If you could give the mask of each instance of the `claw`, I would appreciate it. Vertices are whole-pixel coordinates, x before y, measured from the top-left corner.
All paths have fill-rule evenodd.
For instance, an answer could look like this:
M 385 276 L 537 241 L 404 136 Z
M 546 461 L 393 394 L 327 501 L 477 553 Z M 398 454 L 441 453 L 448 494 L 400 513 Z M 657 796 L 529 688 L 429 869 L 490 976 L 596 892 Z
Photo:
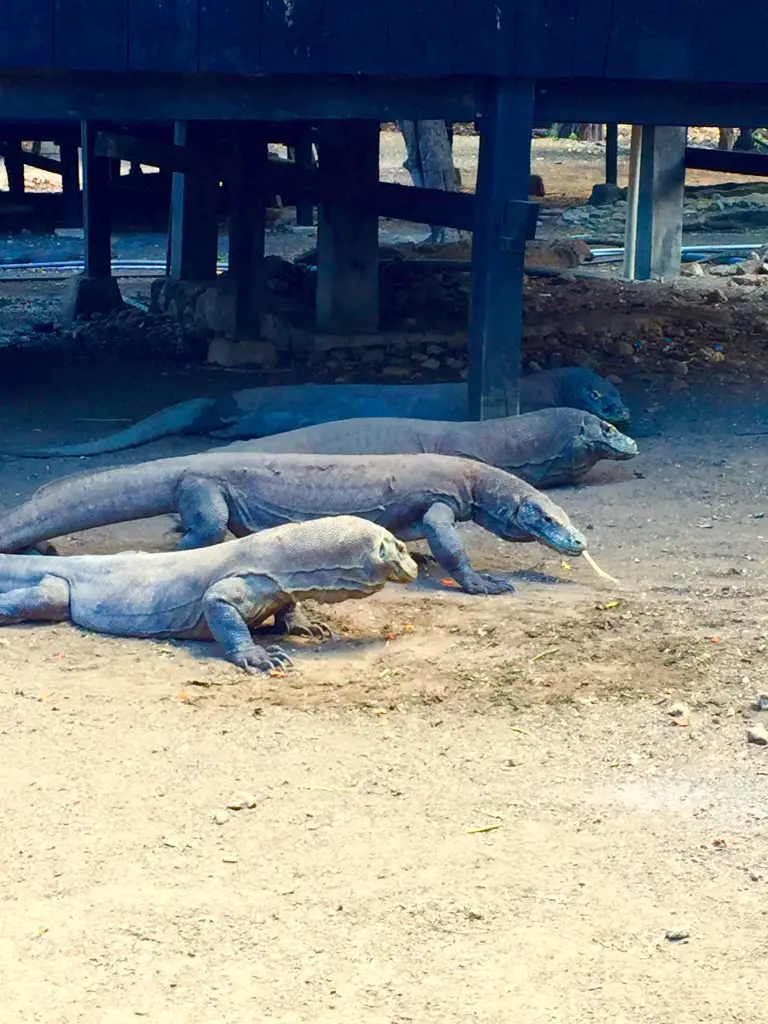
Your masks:
M 491 574 L 479 573 L 473 573 L 472 577 L 462 581 L 462 586 L 465 591 L 471 594 L 478 595 L 494 596 L 506 593 L 514 593 L 515 589 L 514 585 L 507 581 L 499 578 Z

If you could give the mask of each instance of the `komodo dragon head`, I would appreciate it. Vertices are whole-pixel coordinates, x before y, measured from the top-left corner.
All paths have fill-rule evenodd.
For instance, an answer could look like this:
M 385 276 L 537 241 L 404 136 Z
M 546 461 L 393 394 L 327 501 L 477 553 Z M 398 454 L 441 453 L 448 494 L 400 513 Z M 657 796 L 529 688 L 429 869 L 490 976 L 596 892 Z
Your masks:
M 630 419 L 629 411 L 616 387 L 608 380 L 582 367 L 569 367 L 558 371 L 562 405 L 584 410 L 612 424 L 627 424 Z
M 417 578 L 418 567 L 403 542 L 397 539 L 387 529 L 356 516 L 342 515 L 283 526 L 286 550 L 292 557 L 284 561 L 287 568 L 289 561 L 299 564 L 286 570 L 285 581 L 291 591 L 300 591 L 322 603 L 333 603 L 351 598 L 368 596 L 383 588 L 387 582 L 408 584 Z M 276 564 L 282 560 L 275 547 Z
M 611 424 L 594 415 L 585 413 L 582 420 L 576 445 L 577 451 L 587 455 L 591 454 L 603 459 L 622 461 L 634 458 L 639 452 L 635 441 L 618 430 Z
M 513 541 L 537 541 L 562 554 L 579 555 L 588 547 L 586 538 L 571 522 L 566 512 L 545 495 L 504 471 L 483 467 L 483 472 L 476 477 L 473 489 L 473 520 L 502 539 Z

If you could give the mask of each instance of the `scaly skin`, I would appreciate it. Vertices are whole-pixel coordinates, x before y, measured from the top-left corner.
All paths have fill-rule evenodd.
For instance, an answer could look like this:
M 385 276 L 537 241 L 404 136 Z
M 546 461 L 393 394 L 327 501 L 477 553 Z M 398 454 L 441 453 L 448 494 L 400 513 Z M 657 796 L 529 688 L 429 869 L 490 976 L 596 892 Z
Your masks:
M 320 638 L 331 634 L 326 625 L 310 623 L 297 608 L 297 601 L 311 599 L 324 604 L 366 597 L 382 589 L 388 581 L 407 583 L 415 579 L 419 570 L 403 544 L 381 527 L 349 515 L 303 523 L 293 523 L 203 550 L 158 554 L 134 553 L 56 558 L 22 555 L 0 555 L 0 625 L 29 621 L 70 621 L 86 629 L 120 636 L 218 640 L 227 659 L 248 673 L 291 667 L 291 659 L 279 646 L 263 647 L 255 643 L 249 631 L 271 615 L 292 634 L 305 630 Z
M 506 580 L 473 571 L 455 524 L 472 520 L 507 541 L 518 542 L 538 541 L 563 554 L 577 555 L 587 546 L 584 538 L 569 521 L 567 514 L 542 493 L 502 470 L 466 459 L 437 455 L 356 456 L 292 455 L 261 455 L 210 453 L 74 475 L 45 487 L 28 501 L 0 518 L 0 551 L 20 551 L 54 537 L 95 527 L 176 512 L 185 530 L 179 548 L 188 549 L 218 544 L 231 533 L 240 536 L 288 523 L 339 515 L 355 515 L 383 526 L 403 541 L 426 539 L 441 566 L 469 593 L 500 593 L 514 589 Z
M 224 438 L 253 438 L 335 420 L 366 417 L 404 416 L 432 420 L 464 421 L 469 417 L 467 386 L 463 384 L 432 384 L 428 385 L 317 385 L 263 387 L 233 392 L 221 398 L 194 399 L 162 410 L 122 431 L 91 442 L 77 444 L 1 450 L 0 454 L 34 458 L 86 456 L 128 449 L 168 436 L 180 434 L 205 435 Z M 568 407 L 589 412 L 611 423 L 627 423 L 630 415 L 615 386 L 605 379 L 581 367 L 568 367 L 532 374 L 521 379 L 520 411 L 524 413 L 545 408 Z

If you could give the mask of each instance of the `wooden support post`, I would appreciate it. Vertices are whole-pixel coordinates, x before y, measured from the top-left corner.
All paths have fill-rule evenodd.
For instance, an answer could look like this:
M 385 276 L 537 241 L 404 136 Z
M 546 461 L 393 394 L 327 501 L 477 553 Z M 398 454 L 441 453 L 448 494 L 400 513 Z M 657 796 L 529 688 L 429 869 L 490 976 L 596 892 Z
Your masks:
M 15 199 L 23 199 L 25 188 L 23 153 L 21 141 L 14 139 L 6 141 L 4 160 L 8 183 L 8 190 L 11 197 Z
M 316 312 L 318 329 L 334 333 L 373 333 L 378 330 L 379 296 L 378 267 L 378 212 L 367 212 L 339 203 L 321 205 L 318 217 L 318 258 Z M 320 168 L 358 185 L 364 183 L 373 193 L 379 178 L 379 141 L 380 123 L 376 121 L 325 122 L 320 130 L 318 146 Z
M 95 154 L 95 140 L 99 127 L 92 122 L 82 121 L 81 126 L 81 138 L 83 181 L 83 223 L 85 238 L 85 273 L 71 277 L 62 299 L 62 318 L 67 321 L 73 321 L 79 317 L 107 313 L 123 305 L 118 282 L 111 276 L 110 190 L 110 170 L 108 160 Z
M 79 148 L 76 141 L 72 139 L 66 139 L 59 142 L 61 170 L 63 205 L 62 219 L 65 227 L 75 228 L 83 226 L 83 210 L 80 191 L 80 167 Z
M 180 280 L 195 281 L 213 280 L 216 273 L 218 250 L 218 177 L 202 160 L 199 165 L 185 173 L 174 173 L 171 200 L 171 256 L 170 260 L 171 276 Z M 175 122 L 174 143 L 179 146 L 193 145 L 198 141 L 203 145 L 208 134 L 206 125 L 196 122 Z
M 298 166 L 309 169 L 314 165 L 312 132 L 310 127 L 306 127 L 301 132 L 294 147 L 295 161 Z M 313 202 L 309 197 L 301 196 L 296 199 L 296 225 L 313 227 L 315 211 Z
M 510 211 L 527 207 L 530 170 L 530 156 L 534 106 L 534 83 L 527 80 L 500 79 L 495 82 L 488 117 L 480 120 L 481 127 L 472 256 L 472 286 L 468 354 L 468 397 L 471 418 L 482 419 L 515 415 L 519 412 L 519 389 L 521 357 L 525 231 L 517 232 L 517 239 L 507 237 L 513 225 L 505 225 Z
M 616 185 L 618 178 L 618 124 L 614 123 L 607 123 L 606 128 L 605 183 Z
M 91 278 L 111 278 L 111 236 L 110 213 L 110 169 L 108 160 L 94 154 L 94 145 L 97 128 L 94 123 L 83 121 L 81 125 L 81 142 L 83 173 L 83 223 L 85 235 L 85 276 Z
M 686 128 L 659 126 L 633 126 L 633 150 L 631 159 L 624 269 L 626 278 L 637 280 L 667 279 L 679 276 L 680 270 L 682 238 L 682 221 L 685 175 Z
M 260 318 L 263 283 L 263 261 L 265 245 L 265 226 L 267 139 L 259 123 L 245 121 L 235 125 L 234 165 L 231 183 L 231 200 L 229 236 L 229 273 L 234 287 L 234 320 L 232 331 L 234 338 L 259 338 L 261 329 Z

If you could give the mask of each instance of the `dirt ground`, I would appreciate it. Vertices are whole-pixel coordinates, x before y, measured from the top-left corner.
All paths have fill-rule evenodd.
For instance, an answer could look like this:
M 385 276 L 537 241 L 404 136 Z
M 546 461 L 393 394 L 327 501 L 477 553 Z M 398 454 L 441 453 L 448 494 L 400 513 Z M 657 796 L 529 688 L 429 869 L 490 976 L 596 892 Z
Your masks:
M 473 526 L 464 530 L 474 566 L 509 573 L 518 581 L 515 595 L 482 599 L 460 594 L 431 569 L 410 587 L 391 587 L 369 600 L 322 610 L 335 635 L 327 645 L 288 643 L 297 668 L 287 678 L 247 677 L 222 661 L 210 645 L 135 642 L 84 634 L 66 625 L 11 627 L 0 634 L 3 827 L 0 837 L 0 985 L 4 1019 L 22 1022 L 114 1024 L 143 1019 L 178 1024 L 333 1021 L 571 1024 L 762 1021 L 768 988 L 762 968 L 768 863 L 765 799 L 766 749 L 745 742 L 768 666 L 764 544 L 768 541 L 766 336 L 762 295 L 732 279 L 718 281 L 713 323 L 730 344 L 725 368 L 710 366 L 713 324 L 688 320 L 672 340 L 691 371 L 683 377 L 664 370 L 666 321 L 633 353 L 610 363 L 610 344 L 591 328 L 570 339 L 621 376 L 642 453 L 633 463 L 600 465 L 583 485 L 551 492 L 589 537 L 592 554 L 621 584 L 599 581 L 579 558 L 568 563 L 535 545 L 506 546 Z M 248 386 L 248 374 L 136 367 L 121 376 L 94 365 L 85 388 L 79 371 L 52 382 L 41 355 L 40 374 L 1 380 L 0 445 L 96 436 L 178 399 Z M 137 451 L 83 461 L 1 460 L 0 507 L 13 506 L 50 478 L 81 469 L 192 451 L 206 445 L 198 439 L 170 439 Z M 98 530 L 61 541 L 61 552 L 159 549 L 172 543 L 169 519 Z M 1 285 L 4 317 L 54 316 L 56 285 Z M 601 301 L 574 284 L 572 300 L 616 316 L 616 293 Z M 706 287 L 685 283 L 681 302 L 706 305 Z M 645 290 L 649 303 L 667 304 L 668 292 Z M 254 807 L 227 810 L 242 793 Z

